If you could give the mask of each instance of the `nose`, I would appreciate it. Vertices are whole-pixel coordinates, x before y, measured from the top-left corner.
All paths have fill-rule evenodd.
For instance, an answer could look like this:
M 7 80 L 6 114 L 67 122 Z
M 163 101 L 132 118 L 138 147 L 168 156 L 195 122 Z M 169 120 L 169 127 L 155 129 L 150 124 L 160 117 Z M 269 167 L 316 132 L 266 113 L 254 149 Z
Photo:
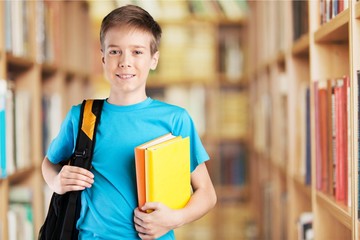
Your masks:
M 128 55 L 126 54 L 128 53 L 124 53 L 120 56 L 119 63 L 119 67 L 122 68 L 130 67 L 130 60 Z

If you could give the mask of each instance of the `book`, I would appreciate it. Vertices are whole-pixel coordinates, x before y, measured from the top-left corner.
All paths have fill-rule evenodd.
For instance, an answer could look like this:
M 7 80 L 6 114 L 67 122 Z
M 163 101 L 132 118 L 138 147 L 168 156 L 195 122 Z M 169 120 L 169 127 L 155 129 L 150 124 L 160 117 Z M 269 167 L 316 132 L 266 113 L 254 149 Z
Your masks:
M 134 149 L 135 155 L 136 180 L 137 182 L 138 204 L 140 208 L 142 206 L 145 204 L 146 200 L 145 177 L 145 150 L 149 147 L 168 140 L 174 138 L 175 136 L 170 133 L 168 133 L 157 138 L 149 141 L 143 144 L 138 146 Z
M 190 141 L 189 137 L 183 138 L 180 136 L 159 144 L 147 148 L 145 152 L 145 162 L 146 198 L 146 202 L 160 202 L 173 209 L 179 209 L 184 207 L 187 203 L 191 196 L 190 159 Z
M 138 200 L 140 208 L 146 202 L 160 202 L 173 209 L 178 209 L 184 207 L 188 201 L 191 195 L 190 172 L 190 141 L 189 137 L 183 138 L 180 136 L 175 136 L 169 133 L 139 146 L 135 148 L 135 160 L 138 194 Z
M 335 109 L 336 139 L 336 169 L 335 167 L 336 174 L 335 199 L 346 204 L 348 203 L 348 169 L 348 160 L 347 156 L 348 152 L 347 133 L 347 94 L 348 78 L 341 78 L 337 80 L 337 84 L 335 88 Z
M 5 80 L 0 80 L 0 178 L 2 178 L 6 177 L 6 93 L 7 85 Z

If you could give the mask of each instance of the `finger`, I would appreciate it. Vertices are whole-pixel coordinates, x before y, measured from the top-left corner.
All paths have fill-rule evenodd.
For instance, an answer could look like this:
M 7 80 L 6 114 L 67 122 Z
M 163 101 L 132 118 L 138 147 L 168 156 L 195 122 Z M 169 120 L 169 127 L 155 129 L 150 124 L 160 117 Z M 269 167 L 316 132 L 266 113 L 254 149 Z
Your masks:
M 94 181 L 94 179 L 78 173 L 66 172 L 65 172 L 61 174 L 62 178 L 66 179 L 70 179 L 82 181 L 86 182 L 90 184 L 92 184 Z
M 73 185 L 83 187 L 87 187 L 87 188 L 91 187 L 93 182 L 89 182 L 77 179 L 72 179 L 65 178 L 61 179 L 61 185 L 65 186 L 69 186 Z
M 154 239 L 150 236 L 146 234 L 140 233 L 138 233 L 138 236 L 143 240 L 151 240 Z
M 66 170 L 70 172 L 75 173 L 76 173 L 86 176 L 90 178 L 94 178 L 94 176 L 92 172 L 84 168 L 73 166 L 68 166 L 68 165 L 63 167 L 65 171 Z
M 80 191 L 85 189 L 85 187 L 74 185 L 71 185 L 64 187 L 64 192 L 75 191 Z
M 157 202 L 146 202 L 141 208 L 142 211 L 152 210 L 156 210 L 160 208 L 160 204 Z

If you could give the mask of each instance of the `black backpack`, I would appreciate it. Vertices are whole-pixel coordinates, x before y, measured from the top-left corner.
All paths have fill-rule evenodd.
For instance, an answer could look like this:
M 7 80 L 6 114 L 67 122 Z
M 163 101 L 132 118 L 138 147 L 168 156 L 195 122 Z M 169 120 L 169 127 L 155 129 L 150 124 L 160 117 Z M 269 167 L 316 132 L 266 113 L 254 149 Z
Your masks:
M 45 221 L 39 232 L 38 240 L 63 240 L 78 239 L 79 232 L 76 228 L 76 223 L 80 216 L 81 202 L 81 191 L 71 191 L 61 195 L 53 193 Z M 61 163 L 63 165 L 68 164 L 84 168 L 90 170 L 91 166 L 92 156 L 95 143 L 96 129 L 100 119 L 103 104 L 105 100 L 84 100 L 81 107 L 79 127 L 75 151 L 70 159 Z

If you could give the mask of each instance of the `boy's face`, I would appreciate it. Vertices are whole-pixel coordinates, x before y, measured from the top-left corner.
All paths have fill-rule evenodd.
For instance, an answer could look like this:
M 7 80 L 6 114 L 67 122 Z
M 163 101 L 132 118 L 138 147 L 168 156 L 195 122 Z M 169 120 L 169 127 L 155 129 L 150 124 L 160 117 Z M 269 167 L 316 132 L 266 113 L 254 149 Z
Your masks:
M 150 45 L 153 36 L 146 32 L 140 30 L 123 27 L 116 27 L 114 28 L 110 28 L 107 32 L 104 39 L 104 47 L 102 50 L 102 61 L 105 74 L 111 85 L 111 91 L 118 94 L 138 94 L 137 96 L 142 97 L 145 93 L 146 82 L 150 69 L 154 70 L 157 66 L 159 54 L 158 52 L 151 56 Z

